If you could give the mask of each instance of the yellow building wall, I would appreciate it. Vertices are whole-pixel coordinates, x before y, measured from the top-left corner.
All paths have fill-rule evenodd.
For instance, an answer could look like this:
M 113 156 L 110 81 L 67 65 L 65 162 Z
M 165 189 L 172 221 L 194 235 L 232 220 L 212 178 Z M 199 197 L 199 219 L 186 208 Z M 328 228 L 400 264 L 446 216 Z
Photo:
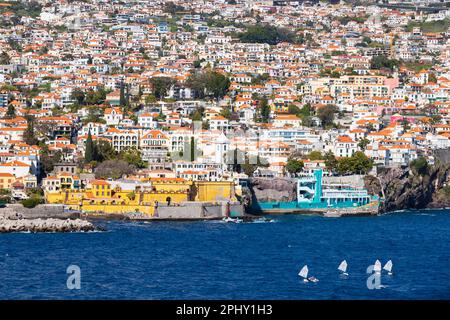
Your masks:
M 152 180 L 151 183 L 152 183 L 152 187 L 157 191 L 176 192 L 187 192 L 191 189 L 192 183 L 191 181 L 176 181 Z
M 90 190 L 83 192 L 67 190 L 69 191 L 63 191 L 45 194 L 46 202 L 52 204 L 66 204 L 70 209 L 77 210 L 82 210 L 86 212 L 100 212 L 110 214 L 118 214 L 138 212 L 150 215 L 153 215 L 154 211 L 154 206 L 155 200 L 161 203 L 166 203 L 167 196 L 171 198 L 171 203 L 177 203 L 187 201 L 189 201 L 189 194 L 186 192 L 145 192 L 143 193 L 135 192 L 133 200 L 129 196 L 132 191 L 124 191 L 116 192 L 113 197 L 88 198 L 88 194 Z M 80 203 L 82 203 L 81 209 L 80 207 Z
M 82 210 L 88 212 L 94 213 L 96 212 L 100 213 L 113 214 L 124 214 L 136 212 L 142 213 L 150 216 L 154 214 L 154 206 L 130 205 L 124 205 L 102 204 L 91 204 L 87 201 L 83 203 Z
M 64 198 L 61 193 L 52 193 L 46 192 L 45 195 L 45 199 L 47 203 L 54 204 L 60 204 L 64 203 Z
M 198 181 L 194 183 L 196 190 L 195 201 L 208 201 L 229 200 L 234 201 L 236 200 L 234 188 L 234 183 L 229 181 L 221 181 L 217 182 L 205 181 Z
M 98 212 L 115 214 L 139 212 L 153 216 L 155 200 L 161 203 L 166 203 L 167 196 L 171 198 L 171 203 L 176 203 L 190 201 L 203 201 L 236 200 L 234 183 L 227 181 L 216 182 L 202 181 L 194 182 L 184 181 L 182 182 L 162 182 L 154 184 L 154 191 L 138 192 L 134 192 L 134 197 L 129 198 L 134 191 L 126 190 L 111 190 L 115 193 L 110 197 L 95 197 L 94 190 L 89 189 L 81 191 L 75 190 L 68 190 L 50 193 L 46 191 L 45 196 L 46 202 L 52 204 L 65 204 L 70 208 L 76 210 L 82 210 L 86 212 Z M 82 203 L 82 207 L 80 209 L 80 203 Z
M 160 203 L 165 203 L 168 196 L 169 197 L 171 198 L 171 203 L 177 203 L 182 202 L 189 201 L 189 194 L 185 192 L 183 193 L 177 193 L 171 192 L 165 193 L 161 193 L 157 192 L 159 193 L 144 193 L 143 199 L 143 203 L 154 203 L 155 200 L 159 202 Z

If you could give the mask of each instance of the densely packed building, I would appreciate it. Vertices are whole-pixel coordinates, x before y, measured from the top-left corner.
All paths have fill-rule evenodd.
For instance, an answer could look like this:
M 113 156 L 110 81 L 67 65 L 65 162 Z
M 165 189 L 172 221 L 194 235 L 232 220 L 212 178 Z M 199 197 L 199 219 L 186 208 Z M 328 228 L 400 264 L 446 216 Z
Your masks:
M 450 148 L 450 10 L 415 11 L 381 7 L 374 4 L 357 6 L 343 2 L 333 5 L 322 2 L 315 3 L 238 0 L 175 0 L 67 1 L 33 0 L 17 2 L 0 1 L 0 189 L 11 189 L 17 197 L 25 197 L 25 190 L 40 187 L 45 189 L 78 188 L 96 178 L 157 178 L 216 181 L 233 180 L 251 175 L 278 177 L 308 173 L 316 167 L 326 168 L 329 174 L 365 173 L 378 166 L 407 166 L 418 157 L 433 163 L 433 150 Z M 76 172 L 54 173 L 64 163 L 76 164 Z M 354 159 L 365 164 L 361 167 L 351 167 L 341 159 Z

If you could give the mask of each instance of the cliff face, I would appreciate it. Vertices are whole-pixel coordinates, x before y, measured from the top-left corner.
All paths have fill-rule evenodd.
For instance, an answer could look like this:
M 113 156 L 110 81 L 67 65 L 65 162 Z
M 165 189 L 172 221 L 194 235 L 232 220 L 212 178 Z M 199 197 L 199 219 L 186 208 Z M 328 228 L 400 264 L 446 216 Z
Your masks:
M 425 174 L 420 174 L 408 168 L 384 168 L 378 171 L 378 177 L 368 176 L 365 179 L 365 185 L 371 194 L 376 194 L 383 195 L 385 200 L 380 209 L 384 212 L 406 209 L 441 208 L 450 206 L 450 196 L 443 187 L 446 180 L 450 172 L 450 150 L 441 150 L 435 153 L 436 165 L 429 166 Z

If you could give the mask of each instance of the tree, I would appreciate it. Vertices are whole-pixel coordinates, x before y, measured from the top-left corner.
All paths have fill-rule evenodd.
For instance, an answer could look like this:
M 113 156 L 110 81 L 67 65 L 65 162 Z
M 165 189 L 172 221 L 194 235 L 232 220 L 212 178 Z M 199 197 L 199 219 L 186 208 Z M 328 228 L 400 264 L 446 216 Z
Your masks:
M 256 77 L 252 77 L 252 83 L 255 84 L 261 84 L 269 80 L 270 76 L 268 73 L 263 73 L 265 74 L 258 74 Z
M 77 88 L 73 90 L 71 94 L 71 99 L 77 101 L 75 102 L 79 105 L 83 105 L 85 100 L 85 92 L 80 89 Z
M 284 28 L 278 28 L 274 26 L 270 25 L 260 24 L 254 24 L 256 25 L 249 26 L 245 32 L 237 34 L 241 42 L 254 43 L 266 43 L 271 45 L 275 45 L 281 42 L 298 43 L 302 43 L 302 38 L 297 36 L 294 32 Z
M 394 59 L 390 59 L 385 56 L 374 56 L 371 61 L 371 68 L 374 69 L 380 70 L 381 69 L 389 69 L 392 71 L 400 65 L 399 61 Z
M 194 68 L 197 69 L 201 67 L 201 65 L 202 61 L 200 60 L 195 60 L 193 63 Z
M 120 106 L 124 107 L 125 106 L 127 105 L 126 101 L 125 92 L 125 86 L 123 80 L 122 80 L 120 84 Z
M 43 175 L 47 175 L 48 173 L 52 172 L 55 164 L 61 161 L 62 157 L 62 152 L 58 150 L 52 153 L 48 148 L 47 144 L 42 144 L 40 154 L 40 161 L 42 169 L 42 173 Z
M 231 108 L 226 107 L 221 110 L 220 115 L 229 120 L 231 119 L 232 113 L 230 109 Z
M 10 62 L 10 58 L 8 54 L 6 53 L 8 52 L 3 51 L 0 55 L 0 65 L 8 65 Z
M 102 104 L 104 103 L 106 99 L 107 91 L 103 88 L 102 87 L 96 90 L 89 90 L 86 95 L 85 98 L 85 100 L 86 104 L 91 105 L 97 105 Z
M 224 75 L 217 72 L 208 72 L 207 82 L 206 87 L 207 91 L 212 93 L 213 97 L 217 99 L 221 98 L 226 95 L 227 92 L 230 85 L 230 81 L 229 78 Z
M 362 138 L 364 139 L 360 139 L 358 143 L 358 147 L 363 151 L 365 151 L 368 144 L 369 146 L 370 142 L 367 138 Z
M 287 163 L 285 168 L 287 172 L 288 172 L 295 175 L 300 172 L 301 172 L 304 166 L 304 165 L 303 161 L 294 159 L 289 159 Z
M 340 73 L 337 71 L 333 71 L 330 75 L 331 78 L 338 78 L 340 77 Z
M 20 201 L 22 202 L 20 203 L 26 208 L 33 208 L 42 203 L 43 203 L 43 199 L 40 197 L 35 197 L 37 196 Z
M 418 174 L 423 176 L 423 175 L 427 174 L 428 170 L 428 163 L 425 157 L 420 157 L 410 162 L 410 168 L 414 170 Z
M 363 152 L 358 151 L 350 157 L 339 158 L 337 165 L 337 169 L 338 173 L 342 175 L 349 174 L 366 174 L 372 169 L 373 165 L 373 160 L 368 158 Z
M 183 11 L 184 9 L 184 7 L 177 5 L 174 2 L 170 1 L 168 2 L 166 2 L 164 6 L 164 12 L 171 13 L 169 14 L 175 15 L 177 11 Z
M 243 171 L 247 176 L 252 177 L 254 173 L 255 169 L 256 171 L 257 166 L 253 164 L 250 164 L 247 162 L 243 164 L 242 163 L 241 167 Z
M 291 114 L 296 115 L 300 114 L 301 109 L 295 105 L 291 104 L 288 107 L 288 113 Z
M 324 159 L 321 152 L 319 151 L 312 151 L 307 155 L 307 159 L 314 161 L 318 160 L 322 160 Z
M 191 137 L 190 140 L 190 161 L 192 162 L 196 160 L 195 153 L 196 149 L 195 146 L 195 141 L 194 137 Z
M 138 149 L 134 148 L 128 148 L 124 150 L 123 150 L 119 153 L 119 157 L 120 159 L 137 168 L 145 168 L 146 166 L 145 162 L 142 160 L 140 151 Z
M 108 160 L 99 164 L 95 169 L 95 177 L 99 179 L 106 179 L 110 178 L 114 179 L 118 179 L 125 175 L 129 175 L 135 173 L 136 167 L 130 164 L 123 160 Z
M 321 121 L 324 128 L 329 125 L 333 123 L 335 117 L 336 107 L 337 106 L 331 105 L 326 105 L 317 109 L 317 115 Z
M 326 168 L 330 171 L 332 171 L 336 170 L 337 166 L 337 161 L 332 151 L 329 151 L 324 154 L 323 159 L 325 160 L 325 164 Z
M 10 119 L 15 118 L 16 114 L 15 108 L 13 104 L 9 104 L 6 112 L 5 117 L 6 119 Z
M 267 97 L 266 99 L 265 97 L 260 100 L 260 117 L 262 122 L 267 123 L 269 122 L 270 114 L 271 110 L 269 105 L 268 102 Z
M 203 117 L 203 116 L 202 112 L 198 109 L 194 111 L 191 116 L 192 121 L 202 121 Z
M 221 98 L 226 95 L 227 92 L 230 85 L 230 82 L 228 77 L 220 73 L 210 70 L 198 72 L 190 76 L 186 81 L 186 86 L 194 91 L 195 95 L 201 98 L 207 96 L 211 96 L 217 99 Z
M 153 89 L 154 95 L 158 100 L 162 99 L 167 96 L 167 94 L 170 88 L 174 85 L 176 81 L 173 79 L 165 77 L 157 77 L 149 79 L 152 85 L 153 85 Z
M 95 147 L 92 138 L 90 130 L 89 129 L 88 136 L 86 141 L 85 158 L 85 163 L 89 163 L 95 160 Z
M 39 141 L 35 136 L 34 129 L 34 118 L 32 117 L 28 117 L 27 122 L 27 127 L 23 134 L 23 138 L 24 142 L 31 146 L 32 145 L 37 145 Z
M 108 141 L 104 140 L 97 140 L 95 144 L 96 155 L 96 159 L 94 160 L 101 162 L 108 160 L 112 160 L 116 158 L 117 158 L 117 153 L 110 143 Z
M 104 112 L 103 109 L 95 107 L 90 107 L 88 110 L 88 114 L 86 118 L 84 118 L 82 122 L 85 124 L 87 123 L 94 122 L 102 123 L 106 123 L 105 119 L 103 117 Z
M 152 95 L 147 95 L 145 98 L 145 104 L 148 104 L 146 105 L 151 104 L 157 102 L 157 100 L 155 96 L 151 94 Z

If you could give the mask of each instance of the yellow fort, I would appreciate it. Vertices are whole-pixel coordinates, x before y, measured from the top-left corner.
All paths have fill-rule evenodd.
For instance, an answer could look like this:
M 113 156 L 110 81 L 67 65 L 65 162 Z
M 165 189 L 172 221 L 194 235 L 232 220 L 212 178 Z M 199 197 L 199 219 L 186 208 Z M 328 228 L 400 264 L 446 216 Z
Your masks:
M 45 190 L 45 198 L 47 203 L 56 204 L 63 204 L 74 210 L 80 210 L 87 213 L 110 214 L 120 214 L 139 213 L 148 216 L 155 216 L 155 209 L 159 206 L 171 206 L 189 205 L 189 203 L 201 203 L 205 202 L 212 203 L 223 201 L 236 201 L 234 181 L 191 181 L 180 178 L 158 178 L 156 179 L 144 179 L 140 181 L 120 181 L 94 180 L 87 184 L 85 188 L 66 187 L 55 190 Z

